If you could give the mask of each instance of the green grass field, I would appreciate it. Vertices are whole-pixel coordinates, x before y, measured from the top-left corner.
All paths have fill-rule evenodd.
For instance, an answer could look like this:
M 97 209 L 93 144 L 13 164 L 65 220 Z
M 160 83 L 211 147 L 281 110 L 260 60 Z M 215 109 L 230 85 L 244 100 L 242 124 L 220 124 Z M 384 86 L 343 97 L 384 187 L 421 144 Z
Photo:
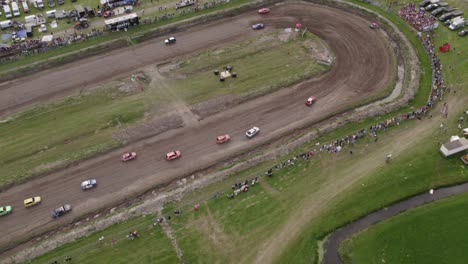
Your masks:
M 0 135 L 2 139 L 0 146 L 4 150 L 0 154 L 1 165 L 0 170 L 0 186 L 4 186 L 15 182 L 24 180 L 33 175 L 66 165 L 73 161 L 87 157 L 121 144 L 112 138 L 112 133 L 121 126 L 131 123 L 142 118 L 145 107 L 139 95 L 130 95 L 110 93 L 108 89 L 79 97 L 70 97 L 64 101 L 48 105 L 21 113 L 14 117 L 11 121 L 0 124 Z
M 116 224 L 102 231 L 96 232 L 86 237 L 80 239 L 74 242 L 63 246 L 28 263 L 50 263 L 54 261 L 62 263 L 66 256 L 72 256 L 72 263 L 87 263 L 91 264 L 98 263 L 119 263 L 123 264 L 130 263 L 145 263 L 149 264 L 156 263 L 177 263 L 177 257 L 175 252 L 172 248 L 170 240 L 159 225 L 153 225 L 154 215 L 146 215 L 148 216 L 135 218 L 122 223 Z M 136 229 L 139 234 L 139 238 L 132 240 L 127 239 L 126 235 Z M 103 236 L 104 240 L 98 241 Z
M 457 196 L 438 201 L 409 211 L 376 225 L 369 229 L 362 232 L 343 242 L 340 249 L 340 253 L 347 263 L 398 263 L 403 264 L 407 263 L 416 264 L 442 263 L 459 264 L 466 263 L 467 253 L 463 246 L 468 243 L 468 237 L 464 231 L 468 228 L 467 216 L 468 194 L 463 194 Z
M 293 38 L 286 42 L 280 41 L 277 34 L 266 34 L 254 39 L 221 49 L 216 49 L 188 59 L 181 62 L 179 68 L 172 72 L 177 76 L 189 76 L 185 78 L 180 78 L 168 82 L 182 99 L 191 104 L 200 102 L 217 95 L 232 94 L 247 96 L 251 93 L 264 93 L 273 91 L 281 87 L 286 87 L 299 81 L 317 76 L 329 67 L 315 62 L 308 48 L 309 42 L 321 41 L 315 36 L 309 33 L 303 38 Z M 222 70 L 225 65 L 234 65 L 233 71 L 238 73 L 238 78 L 229 78 L 220 83 L 219 77 L 213 74 L 214 69 Z

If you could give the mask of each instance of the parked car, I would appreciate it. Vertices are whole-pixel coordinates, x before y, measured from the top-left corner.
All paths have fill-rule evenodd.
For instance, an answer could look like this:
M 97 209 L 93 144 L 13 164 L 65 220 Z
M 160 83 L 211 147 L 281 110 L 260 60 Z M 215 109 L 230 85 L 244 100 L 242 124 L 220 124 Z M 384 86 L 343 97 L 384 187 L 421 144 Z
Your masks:
M 429 3 L 430 5 L 431 0 L 426 0 L 422 1 L 419 5 L 420 7 L 424 7 L 428 5 Z
M 252 24 L 252 28 L 255 30 L 260 30 L 265 28 L 263 27 L 265 27 L 263 23 L 258 23 L 253 25 Z
M 71 211 L 72 209 L 71 205 L 70 204 L 66 204 L 64 205 L 59 207 L 55 209 L 51 212 L 52 217 L 56 218 L 62 216 L 67 213 Z
M 9 206 L 6 206 L 0 207 L 0 216 L 4 216 L 10 214 L 12 212 L 13 208 L 14 207 L 7 205 Z
M 167 39 L 166 38 L 165 43 L 167 45 L 174 44 L 176 43 L 176 39 L 175 37 L 171 37 Z
M 308 98 L 305 103 L 307 106 L 311 106 L 316 102 L 316 98 L 312 96 Z
M 53 0 L 47 0 L 49 8 L 50 7 L 54 7 L 55 5 L 55 1 Z
M 226 135 L 218 136 L 216 139 L 216 143 L 218 144 L 222 144 L 227 142 L 231 140 L 230 136 L 227 133 Z
M 371 29 L 378 29 L 381 27 L 376 23 L 374 22 L 369 25 Z
M 258 13 L 261 14 L 266 14 L 270 12 L 270 9 L 268 8 L 262 8 L 258 10 Z
M 59 5 L 63 5 L 64 4 L 64 0 L 57 0 L 57 1 Z
M 92 179 L 84 181 L 81 183 L 81 188 L 82 190 L 86 190 L 91 189 L 97 186 L 97 180 L 95 179 Z
M 260 130 L 260 128 L 253 126 L 255 127 L 253 127 L 246 132 L 246 136 L 249 138 L 253 138 Z
M 36 197 L 28 198 L 24 200 L 24 206 L 26 207 L 30 207 L 36 205 L 38 205 L 41 201 L 41 197 L 39 196 Z
M 425 7 L 426 12 L 427 11 L 430 11 L 435 9 L 439 7 L 440 6 L 436 3 L 432 3 L 434 4 L 431 4 Z
M 136 158 L 137 157 L 137 153 L 135 152 L 126 152 L 128 153 L 124 153 L 121 157 L 121 161 L 126 162 L 126 161 L 130 161 Z
M 179 150 L 175 150 L 175 151 L 170 152 L 166 154 L 166 160 L 170 161 L 171 160 L 177 159 L 177 158 L 181 157 L 181 152 Z
M 462 30 L 457 34 L 462 37 L 468 35 L 468 29 L 463 29 L 465 30 Z

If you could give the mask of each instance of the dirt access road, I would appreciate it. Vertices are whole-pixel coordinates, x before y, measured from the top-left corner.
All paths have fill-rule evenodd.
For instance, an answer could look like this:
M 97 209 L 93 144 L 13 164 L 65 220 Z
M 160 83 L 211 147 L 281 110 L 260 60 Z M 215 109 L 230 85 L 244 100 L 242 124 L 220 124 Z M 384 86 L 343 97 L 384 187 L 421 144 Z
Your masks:
M 205 168 L 229 157 L 246 151 L 292 131 L 306 124 L 311 124 L 332 113 L 382 91 L 392 79 L 393 67 L 393 53 L 383 32 L 370 30 L 368 21 L 346 12 L 331 8 L 309 4 L 286 4 L 273 7 L 270 14 L 261 16 L 252 11 L 235 17 L 222 20 L 175 34 L 179 41 L 176 45 L 168 47 L 162 45 L 162 38 L 143 45 L 118 51 L 111 54 L 65 66 L 64 68 L 43 72 L 33 77 L 15 81 L 2 89 L 1 102 L 4 111 L 12 111 L 42 100 L 70 94 L 88 85 L 109 80 L 120 74 L 126 75 L 140 67 L 160 62 L 181 54 L 246 38 L 262 32 L 252 32 L 248 27 L 255 22 L 264 22 L 269 29 L 290 27 L 299 21 L 311 31 L 326 41 L 336 56 L 336 62 L 332 70 L 323 76 L 245 103 L 200 121 L 192 122 L 183 127 L 128 146 L 122 149 L 79 164 L 71 168 L 18 185 L 0 194 L 0 200 L 5 204 L 12 204 L 16 209 L 12 215 L 0 219 L 3 233 L 0 239 L 0 246 L 3 250 L 16 244 L 18 240 L 30 237 L 72 222 L 85 214 L 106 208 L 157 185 L 165 184 L 197 170 Z M 72 203 L 73 212 L 57 220 L 51 220 L 50 209 L 65 203 Z M 36 195 L 42 196 L 43 204 L 26 210 L 22 205 L 23 198 Z M 98 182 L 98 188 L 86 192 L 80 191 L 80 181 L 95 177 Z M 119 162 L 120 153 L 127 150 L 139 151 L 138 159 L 129 163 Z M 170 162 L 164 161 L 164 153 L 176 149 L 182 150 L 182 159 Z M 214 137 L 228 132 L 233 139 L 229 144 L 215 145 Z M 261 128 L 260 134 L 250 140 L 245 137 L 245 131 L 254 125 Z M 304 106 L 304 100 L 311 95 L 318 96 L 318 102 L 311 108 Z

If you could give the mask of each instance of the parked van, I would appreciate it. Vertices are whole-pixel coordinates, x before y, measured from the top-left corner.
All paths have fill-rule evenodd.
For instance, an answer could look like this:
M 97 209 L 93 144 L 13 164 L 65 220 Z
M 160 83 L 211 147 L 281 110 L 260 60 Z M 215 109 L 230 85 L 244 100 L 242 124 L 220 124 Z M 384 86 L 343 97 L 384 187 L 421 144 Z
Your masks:
M 46 11 L 46 17 L 49 18 L 55 18 L 56 9 L 55 11 L 55 9 L 53 10 Z
M 41 9 L 45 8 L 44 7 L 44 5 L 43 0 L 34 0 L 34 2 L 33 2 L 35 7 Z
M 11 10 L 8 4 L 4 5 L 3 6 L 4 14 L 6 18 L 11 18 L 12 16 Z
M 0 27 L 1 29 L 5 29 L 11 27 L 12 27 L 12 23 L 11 20 L 7 20 L 5 21 L 1 21 L 0 23 Z
M 37 19 L 36 15 L 28 15 L 30 16 L 25 16 L 25 24 L 37 25 Z
M 21 15 L 19 9 L 18 4 L 15 2 L 13 2 L 11 3 L 12 7 L 12 12 L 14 16 L 19 16 Z
M 21 2 L 22 4 L 23 9 L 25 13 L 29 13 L 29 8 L 27 2 Z
M 453 21 L 449 27 L 449 29 L 453 31 L 454 30 L 458 29 L 465 26 L 466 22 L 466 21 L 463 17 L 462 19 L 454 21 Z
M 454 23 L 460 21 L 464 20 L 465 19 L 461 16 L 459 16 L 454 18 L 453 18 L 446 21 L 444 23 L 445 26 L 449 26 Z

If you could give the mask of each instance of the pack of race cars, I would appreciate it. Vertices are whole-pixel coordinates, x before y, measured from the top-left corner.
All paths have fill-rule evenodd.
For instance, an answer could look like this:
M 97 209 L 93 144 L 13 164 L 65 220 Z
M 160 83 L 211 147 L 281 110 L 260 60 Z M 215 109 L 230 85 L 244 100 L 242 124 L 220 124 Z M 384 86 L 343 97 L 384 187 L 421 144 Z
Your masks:
M 53 218 L 57 218 L 66 214 L 72 210 L 72 206 L 69 204 L 63 204 L 51 211 L 51 215 Z M 42 201 L 41 196 L 35 196 L 24 200 L 23 205 L 27 208 L 39 205 Z M 89 179 L 82 182 L 80 186 L 84 192 L 97 187 L 97 179 Z M 172 161 L 181 158 L 182 154 L 180 150 L 174 150 L 165 154 L 165 160 Z M 120 160 L 123 162 L 128 162 L 137 159 L 137 152 L 126 152 L 121 155 Z M 228 133 L 223 135 L 217 136 L 215 140 L 216 144 L 224 144 L 231 141 L 231 137 Z M 245 132 L 246 137 L 250 139 L 258 135 L 260 131 L 259 127 L 254 126 Z M 4 216 L 13 213 L 13 205 L 0 206 L 0 216 Z M 316 97 L 312 96 L 305 101 L 305 105 L 310 107 L 317 101 Z M 176 44 L 176 37 L 171 37 L 165 40 L 165 45 Z M 257 12 L 262 15 L 270 13 L 270 8 L 261 8 Z M 262 29 L 266 26 L 261 23 L 257 23 L 251 26 L 255 30 Z

